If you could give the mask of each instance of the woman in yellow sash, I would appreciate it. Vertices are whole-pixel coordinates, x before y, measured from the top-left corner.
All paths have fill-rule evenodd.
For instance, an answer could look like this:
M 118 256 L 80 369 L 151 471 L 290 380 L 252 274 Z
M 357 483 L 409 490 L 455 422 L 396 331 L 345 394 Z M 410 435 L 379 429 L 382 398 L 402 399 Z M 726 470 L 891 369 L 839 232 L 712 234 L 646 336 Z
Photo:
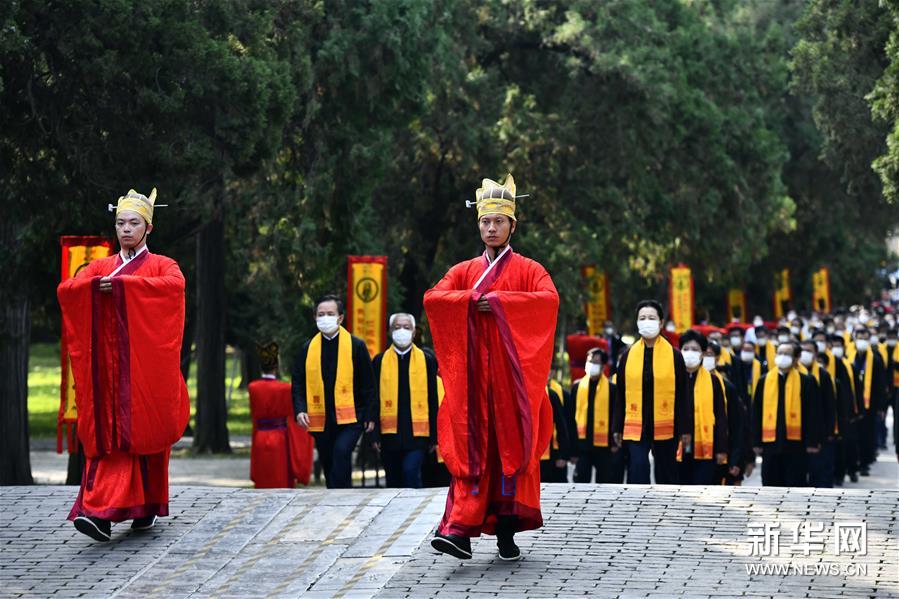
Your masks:
M 676 446 L 679 440 L 688 446 L 691 442 L 689 431 L 693 431 L 693 407 L 687 400 L 685 394 L 686 371 L 681 353 L 660 335 L 664 313 L 661 304 L 654 300 L 644 300 L 638 303 L 636 313 L 640 339 L 623 354 L 618 365 L 616 379 L 616 407 L 614 411 L 613 439 L 616 445 L 623 443 L 627 453 L 627 482 L 633 484 L 650 484 L 649 452 L 653 451 L 655 480 L 656 484 L 677 484 Z
M 595 482 L 600 483 L 622 483 L 624 478 L 624 467 L 620 449 L 611 438 L 612 416 L 615 394 L 615 387 L 606 376 L 604 371 L 607 358 L 605 352 L 599 348 L 593 348 L 587 353 L 586 368 L 586 375 L 572 385 L 570 408 L 571 418 L 575 423 L 577 443 L 577 461 L 574 476 L 574 483 L 587 483 L 592 482 L 595 468 Z
M 328 488 L 348 488 L 352 486 L 352 453 L 363 431 L 370 432 L 374 429 L 374 394 L 370 355 L 364 341 L 350 334 L 342 325 L 345 313 L 342 300 L 335 295 L 326 295 L 317 302 L 314 313 L 319 333 L 307 342 L 297 357 L 292 374 L 292 393 L 297 422 L 313 435 Z
M 779 345 L 775 358 L 775 369 L 766 373 L 757 386 L 753 403 L 753 444 L 755 453 L 762 456 L 762 485 L 767 486 L 807 486 L 807 454 L 817 453 L 820 448 L 820 420 L 814 406 L 814 383 L 808 375 L 801 374 L 797 367 L 801 349 L 795 341 Z
M 694 408 L 694 426 L 691 445 L 679 444 L 676 457 L 679 465 L 679 480 L 681 484 L 706 485 L 716 484 L 716 465 L 722 465 L 727 463 L 728 421 L 722 381 L 703 366 L 703 355 L 708 349 L 708 342 L 705 336 L 691 328 L 679 337 L 679 344 L 687 372 L 686 395 L 692 401 Z M 716 357 L 712 353 L 709 365 L 713 371 L 716 366 Z
M 384 466 L 387 488 L 422 488 L 422 465 L 428 452 L 435 449 L 437 441 L 436 425 L 438 405 L 436 376 L 437 368 L 436 359 L 412 343 L 416 328 L 414 316 L 406 313 L 392 314 L 388 322 L 392 340 L 391 346 L 373 359 L 377 408 L 375 445 Z

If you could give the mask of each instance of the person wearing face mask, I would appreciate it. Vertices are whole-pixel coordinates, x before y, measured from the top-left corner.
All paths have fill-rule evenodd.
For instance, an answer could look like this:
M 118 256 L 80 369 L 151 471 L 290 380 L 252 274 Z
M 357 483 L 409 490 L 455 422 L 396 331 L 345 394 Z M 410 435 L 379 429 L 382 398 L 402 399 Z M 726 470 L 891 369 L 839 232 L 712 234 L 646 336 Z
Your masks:
M 834 482 L 835 486 L 842 486 L 847 474 L 851 482 L 858 482 L 858 423 L 861 412 L 859 408 L 857 392 L 857 376 L 854 365 L 845 355 L 844 339 L 842 335 L 835 333 L 828 338 L 834 365 L 834 377 L 836 381 L 837 423 L 841 431 L 835 445 Z
M 858 425 L 859 455 L 859 473 L 863 476 L 870 476 L 870 465 L 877 459 L 877 420 L 885 415 L 887 385 L 885 367 L 878 352 L 871 346 L 869 329 L 861 325 L 854 330 L 854 337 L 856 353 L 852 361 L 857 374 L 856 389 L 859 404 L 860 418 Z
M 727 328 L 725 335 L 729 341 L 729 345 L 726 347 L 722 343 L 722 348 L 730 354 L 731 358 L 730 363 L 733 364 L 733 362 L 739 360 L 739 355 L 741 351 L 744 339 L 743 329 L 738 326 L 731 326 Z
M 343 301 L 335 295 L 326 295 L 316 302 L 313 314 L 319 332 L 309 340 L 298 354 L 292 373 L 292 393 L 297 422 L 312 433 L 328 488 L 350 488 L 352 484 L 352 453 L 363 431 L 370 432 L 374 431 L 376 405 L 370 354 L 363 340 L 350 334 L 342 325 L 345 316 Z
M 627 482 L 633 484 L 650 484 L 649 451 L 653 452 L 655 484 L 676 484 L 678 479 L 676 456 L 678 442 L 690 447 L 693 427 L 693 406 L 685 394 L 686 372 L 682 355 L 660 333 L 664 314 L 661 304 L 654 300 L 643 300 L 636 305 L 637 326 L 640 338 L 622 354 L 616 379 L 616 406 L 613 412 L 614 416 L 613 439 L 616 445 L 624 442 L 627 464 Z
M 741 485 L 746 469 L 746 455 L 754 455 L 751 448 L 751 442 L 748 432 L 748 407 L 727 374 L 723 373 L 717 365 L 721 353 L 725 350 L 717 343 L 710 341 L 703 357 L 703 366 L 723 384 L 725 404 L 728 424 L 727 464 L 717 465 L 716 481 L 723 481 L 725 485 L 737 486 Z
M 795 339 L 798 341 L 798 336 L 794 336 L 791 331 L 790 327 L 783 325 L 779 325 L 776 331 L 776 345 L 779 345 L 783 343 L 787 343 Z
M 729 345 L 729 337 L 725 337 L 725 331 L 722 329 L 713 329 L 708 334 L 708 339 L 709 343 L 714 342 L 720 347 L 724 347 L 725 345 Z M 719 362 L 717 366 L 723 374 L 729 374 L 732 361 L 732 356 L 730 352 L 726 350 L 719 352 L 718 357 Z
M 756 358 L 760 361 L 763 371 L 768 371 L 776 369 L 775 362 L 775 355 L 777 346 L 769 341 L 769 331 L 764 325 L 755 327 L 754 331 L 756 339 Z
M 413 343 L 416 327 L 415 318 L 409 313 L 397 313 L 390 316 L 388 325 L 393 344 L 374 358 L 372 365 L 375 382 L 376 406 L 374 444 L 384 466 L 387 488 L 422 488 L 422 466 L 427 454 L 435 450 L 437 437 L 437 364 L 434 358 Z
M 814 382 L 814 402 L 821 432 L 821 450 L 816 454 L 808 455 L 809 486 L 831 488 L 834 481 L 834 443 L 839 432 L 835 393 L 835 384 L 826 369 L 821 367 L 817 358 L 817 346 L 813 340 L 806 340 L 800 344 L 799 370 L 804 374 L 809 375 Z
M 807 486 L 807 455 L 816 453 L 820 450 L 821 436 L 820 420 L 814 402 L 814 381 L 807 375 L 802 375 L 796 367 L 801 351 L 797 343 L 787 343 L 778 346 L 775 361 L 776 369 L 768 372 L 757 386 L 752 408 L 753 447 L 756 454 L 762 456 L 762 485 L 767 486 Z
M 894 327 L 889 327 L 885 333 L 885 340 L 883 344 L 886 348 L 888 359 L 886 363 L 887 367 L 887 371 L 886 376 L 888 384 L 887 403 L 887 409 L 893 407 L 894 421 L 896 417 L 895 409 L 897 394 L 899 394 L 899 331 Z M 886 426 L 884 417 L 879 439 L 881 449 L 886 449 Z
M 569 460 L 577 461 L 574 434 L 574 426 L 567 407 L 571 402 L 569 394 L 555 378 L 551 373 L 546 389 L 553 411 L 553 432 L 551 440 L 540 459 L 541 482 L 568 483 L 568 464 Z
M 613 440 L 611 434 L 612 416 L 615 394 L 615 387 L 605 375 L 604 370 L 606 359 L 605 351 L 595 347 L 588 352 L 586 364 L 586 375 L 574 383 L 569 396 L 574 399 L 569 403 L 570 419 L 574 421 L 577 439 L 577 461 L 574 476 L 574 483 L 587 483 L 592 482 L 595 468 L 595 479 L 597 483 L 623 483 L 624 471 L 620 448 Z
M 733 361 L 731 369 L 731 379 L 746 406 L 750 405 L 751 399 L 754 395 L 755 388 L 764 371 L 762 364 L 756 356 L 756 346 L 752 343 L 748 341 L 744 341 L 738 348 L 738 352 L 735 360 Z
M 691 328 L 680 336 L 679 343 L 687 374 L 685 387 L 688 400 L 694 407 L 694 426 L 691 444 L 679 443 L 676 454 L 680 484 L 701 485 L 720 484 L 720 479 L 716 481 L 717 467 L 727 463 L 728 423 L 723 384 L 720 379 L 712 374 L 703 364 L 703 354 L 708 350 L 708 342 L 704 335 Z M 707 365 L 714 369 L 716 360 L 712 354 Z
M 520 560 L 521 552 L 514 540 L 514 534 L 543 527 L 540 503 L 540 460 L 553 435 L 553 409 L 545 390 L 551 365 L 559 299 L 550 274 L 537 262 L 512 251 L 510 240 L 517 227 L 515 183 L 510 174 L 502 184 L 485 178 L 476 193 L 477 225 L 485 248 L 482 256 L 456 264 L 423 298 L 446 391 L 438 416 L 439 450 L 453 478 L 448 493 L 445 512 L 430 546 L 438 551 L 459 559 L 472 558 L 470 538 L 484 534 L 495 535 L 500 560 Z

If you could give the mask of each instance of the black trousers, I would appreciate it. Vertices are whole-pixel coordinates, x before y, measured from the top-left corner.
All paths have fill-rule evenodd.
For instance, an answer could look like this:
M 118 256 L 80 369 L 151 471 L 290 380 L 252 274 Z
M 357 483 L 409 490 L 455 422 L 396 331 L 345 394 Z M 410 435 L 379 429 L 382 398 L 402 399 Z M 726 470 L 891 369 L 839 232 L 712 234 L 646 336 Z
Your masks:
M 574 474 L 574 483 L 591 483 L 595 469 L 595 479 L 597 483 L 610 484 L 623 483 L 624 475 L 623 449 L 619 448 L 615 453 L 609 447 L 594 447 L 589 449 L 580 451 Z
M 338 425 L 335 429 L 314 434 L 315 443 L 326 481 L 326 488 L 352 488 L 352 454 L 363 431 L 363 425 L 358 424 Z
M 567 464 L 563 467 L 557 467 L 554 460 L 550 458 L 540 462 L 541 481 L 551 483 L 568 483 L 568 469 Z
M 795 446 L 789 445 L 778 452 L 764 447 L 762 465 L 762 486 L 779 486 L 802 487 L 808 486 L 807 460 L 805 448 L 800 445 Z

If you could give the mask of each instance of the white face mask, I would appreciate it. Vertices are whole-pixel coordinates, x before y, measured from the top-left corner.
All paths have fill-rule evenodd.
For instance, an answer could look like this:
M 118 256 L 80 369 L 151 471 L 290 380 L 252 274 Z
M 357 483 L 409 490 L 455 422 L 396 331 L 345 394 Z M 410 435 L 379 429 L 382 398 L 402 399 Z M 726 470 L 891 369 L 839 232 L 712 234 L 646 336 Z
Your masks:
M 316 325 L 319 331 L 326 335 L 331 335 L 338 330 L 338 316 L 328 315 L 324 316 L 316 317 Z
M 612 336 L 614 333 L 614 328 L 610 327 L 608 327 L 604 329 L 605 334 L 608 336 Z
M 710 372 L 715 370 L 717 365 L 717 358 L 714 356 L 704 356 L 702 360 L 702 364 L 705 369 Z
M 591 362 L 586 363 L 586 374 L 592 378 L 598 377 L 602 370 L 602 364 Z
M 657 320 L 638 320 L 637 325 L 638 331 L 641 336 L 648 339 L 652 339 L 658 336 L 660 331 L 660 322 Z
M 866 339 L 859 339 L 855 341 L 856 349 L 860 352 L 864 352 L 868 350 L 870 346 L 870 342 Z
M 742 362 L 746 363 L 750 363 L 754 360 L 755 356 L 754 352 L 750 351 L 745 351 L 741 351 L 740 357 Z
M 790 336 L 786 334 L 781 334 L 777 336 L 778 343 L 782 344 L 789 342 L 790 338 Z
M 763 326 L 764 322 L 761 317 L 755 317 L 753 321 L 753 326 L 756 327 Z
M 765 337 L 757 337 L 756 340 L 756 344 L 758 347 L 762 347 L 766 345 L 767 343 L 767 338 Z
M 699 366 L 702 361 L 702 356 L 701 352 L 694 350 L 684 350 L 682 353 L 686 367 L 689 368 L 695 368 Z
M 736 348 L 741 346 L 742 345 L 742 341 L 741 337 L 740 337 L 735 336 L 730 338 L 730 342 L 732 347 Z
M 411 344 L 413 336 L 413 331 L 403 328 L 392 331 L 392 338 L 395 345 L 400 349 L 404 349 Z
M 666 331 L 672 333 L 676 332 L 676 327 L 674 323 L 673 322 L 669 322 L 666 326 Z
M 809 351 L 802 351 L 800 357 L 800 362 L 803 366 L 807 367 L 811 366 L 814 360 L 814 354 Z
M 832 349 L 832 353 L 834 357 L 838 359 L 843 358 L 844 354 L 844 348 L 841 346 L 837 347 L 833 347 Z
M 786 370 L 792 367 L 793 363 L 793 357 L 788 355 L 781 354 L 777 354 L 775 358 L 775 364 L 778 368 L 782 370 Z
M 792 327 L 791 328 L 791 333 L 796 336 L 798 336 L 800 333 L 801 329 L 798 327 L 794 327 L 796 326 Z
M 886 341 L 886 345 L 889 347 L 895 347 L 897 344 L 897 339 L 892 338 L 888 338 Z
M 825 352 L 826 350 L 826 343 L 823 341 L 816 341 L 816 348 L 819 353 Z
M 835 327 L 831 325 L 830 325 L 826 327 L 826 332 L 830 335 L 834 334 L 835 330 Z

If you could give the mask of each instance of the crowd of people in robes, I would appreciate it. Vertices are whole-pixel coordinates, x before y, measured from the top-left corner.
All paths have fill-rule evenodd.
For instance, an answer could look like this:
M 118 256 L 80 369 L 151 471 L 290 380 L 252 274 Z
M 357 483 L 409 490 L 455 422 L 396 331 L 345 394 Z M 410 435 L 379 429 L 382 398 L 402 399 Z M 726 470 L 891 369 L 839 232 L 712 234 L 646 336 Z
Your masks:
M 431 544 L 436 550 L 461 559 L 471 558 L 470 537 L 496 535 L 500 559 L 519 559 L 514 533 L 541 527 L 540 482 L 739 485 L 760 465 L 763 485 L 832 487 L 860 481 L 886 446 L 886 415 L 899 393 L 899 319 L 889 304 L 824 313 L 790 314 L 775 322 L 731 323 L 722 328 L 705 324 L 677 333 L 659 301 L 639 301 L 633 314 L 636 337 L 629 344 L 609 320 L 597 344 L 587 350 L 582 376 L 563 386 L 561 368 L 551 369 L 559 298 L 549 273 L 539 264 L 514 252 L 510 243 L 517 226 L 515 184 L 510 174 L 503 184 L 485 178 L 476 193 L 477 225 L 485 250 L 479 257 L 455 265 L 423 298 L 435 350 L 416 344 L 417 324 L 413 314 L 398 312 L 389 317 L 390 346 L 373 358 L 364 342 L 344 328 L 345 308 L 340 296 L 326 295 L 315 303 L 313 315 L 318 333 L 304 343 L 293 364 L 290 382 L 280 380 L 279 348 L 274 342 L 258 347 L 263 376 L 248 385 L 253 426 L 250 477 L 258 488 L 288 488 L 309 483 L 316 463 L 329 489 L 353 487 L 353 459 L 361 445 L 378 454 L 388 487 L 448 486 L 446 510 Z M 171 447 L 186 427 L 190 401 L 179 369 L 185 281 L 175 261 L 149 252 L 146 241 L 152 229 L 155 191 L 148 197 L 131 190 L 116 205 L 115 229 L 121 250 L 115 256 L 93 262 L 58 290 L 70 353 L 79 413 L 78 434 L 86 459 L 82 485 L 70 516 L 79 531 L 99 541 L 110 540 L 111 523 L 132 520 L 132 529 L 146 530 L 168 512 L 168 460 Z

